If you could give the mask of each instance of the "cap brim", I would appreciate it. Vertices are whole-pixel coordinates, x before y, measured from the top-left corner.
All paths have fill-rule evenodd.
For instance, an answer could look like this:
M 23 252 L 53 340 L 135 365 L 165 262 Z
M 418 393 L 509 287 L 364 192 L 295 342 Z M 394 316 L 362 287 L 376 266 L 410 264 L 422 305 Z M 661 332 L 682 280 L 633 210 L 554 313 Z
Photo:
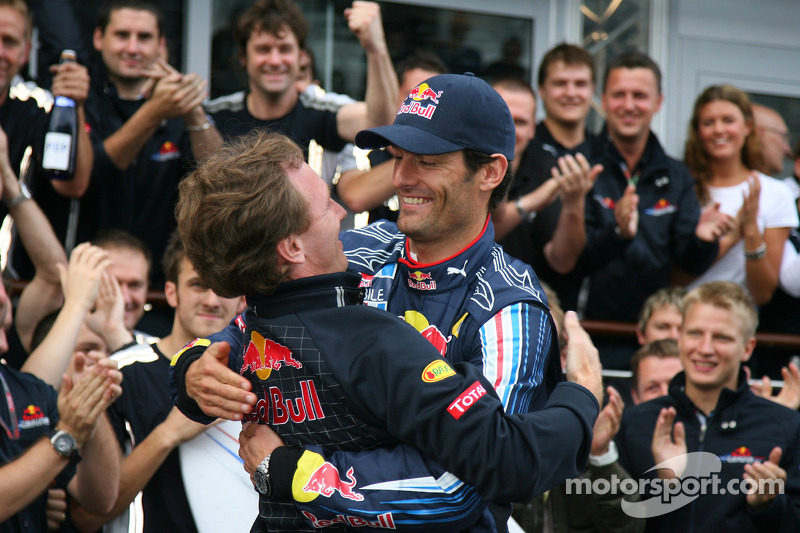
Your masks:
M 444 139 L 438 136 L 412 126 L 394 124 L 361 131 L 355 137 L 356 145 L 363 149 L 373 149 L 386 147 L 392 145 L 396 146 L 408 152 L 426 155 L 448 153 L 463 150 L 464 147 Z

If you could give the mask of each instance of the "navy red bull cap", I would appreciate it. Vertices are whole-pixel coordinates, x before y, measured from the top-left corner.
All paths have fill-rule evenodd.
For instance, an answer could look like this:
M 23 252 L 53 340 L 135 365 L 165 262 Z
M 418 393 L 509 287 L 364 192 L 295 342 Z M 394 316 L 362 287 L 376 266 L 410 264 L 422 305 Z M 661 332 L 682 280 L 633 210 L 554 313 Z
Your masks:
M 441 154 L 467 149 L 487 154 L 502 153 L 509 161 L 513 160 L 515 143 L 514 123 L 505 101 L 488 83 L 469 72 L 463 75 L 445 74 L 432 77 L 413 89 L 401 106 L 393 124 L 361 131 L 355 136 L 356 144 L 362 149 L 374 149 L 394 145 L 414 154 Z

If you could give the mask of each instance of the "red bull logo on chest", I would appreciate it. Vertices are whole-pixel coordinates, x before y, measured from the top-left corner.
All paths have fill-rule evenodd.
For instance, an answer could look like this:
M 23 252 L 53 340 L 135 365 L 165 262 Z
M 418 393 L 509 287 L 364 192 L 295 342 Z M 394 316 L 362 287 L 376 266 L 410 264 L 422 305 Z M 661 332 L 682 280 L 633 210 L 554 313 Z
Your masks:
M 436 290 L 436 282 L 430 273 L 419 271 L 413 271 L 408 273 L 408 283 L 409 287 L 419 290 Z
M 270 375 L 273 370 L 279 370 L 284 364 L 299 369 L 303 367 L 302 363 L 296 360 L 288 348 L 278 343 L 264 337 L 254 330 L 251 334 L 251 339 L 243 355 L 243 363 L 239 373 L 242 375 L 248 370 L 255 373 L 259 379 L 266 380 Z

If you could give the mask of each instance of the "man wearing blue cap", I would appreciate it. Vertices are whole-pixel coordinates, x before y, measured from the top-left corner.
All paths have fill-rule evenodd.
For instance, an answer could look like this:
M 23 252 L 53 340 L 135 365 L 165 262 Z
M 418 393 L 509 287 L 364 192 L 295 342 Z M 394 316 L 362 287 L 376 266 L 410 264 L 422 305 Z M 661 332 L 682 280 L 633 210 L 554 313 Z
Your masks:
M 362 131 L 355 138 L 361 148 L 387 148 L 395 160 L 393 180 L 400 204 L 398 223 L 380 221 L 361 229 L 340 234 L 350 269 L 361 274 L 366 304 L 385 309 L 405 319 L 426 337 L 449 362 L 475 364 L 493 385 L 509 415 L 543 408 L 549 392 L 561 378 L 556 329 L 549 312 L 544 294 L 531 267 L 505 254 L 494 242 L 494 232 L 488 212 L 503 200 L 512 178 L 508 165 L 514 154 L 515 132 L 510 112 L 500 95 L 481 79 L 470 75 L 436 75 L 414 88 L 401 106 L 393 125 Z M 241 420 L 244 405 L 249 413 L 251 393 L 233 384 L 210 390 L 194 386 L 192 375 L 210 377 L 226 383 L 225 370 L 208 365 L 193 365 L 186 377 L 187 392 L 208 414 Z M 389 462 L 385 453 L 362 453 L 343 461 L 350 464 L 404 464 L 421 459 L 418 452 L 405 446 L 387 452 L 396 456 Z M 256 435 L 243 438 L 242 443 L 264 458 L 281 442 L 261 424 Z M 296 463 L 295 484 L 314 471 L 302 463 L 301 451 L 279 446 L 272 459 Z M 208 340 L 229 342 L 234 353 L 242 348 L 241 332 L 233 326 Z M 492 506 L 492 521 L 501 532 L 511 509 L 505 506 Z M 328 514 L 332 506 L 352 503 L 327 497 L 308 502 Z

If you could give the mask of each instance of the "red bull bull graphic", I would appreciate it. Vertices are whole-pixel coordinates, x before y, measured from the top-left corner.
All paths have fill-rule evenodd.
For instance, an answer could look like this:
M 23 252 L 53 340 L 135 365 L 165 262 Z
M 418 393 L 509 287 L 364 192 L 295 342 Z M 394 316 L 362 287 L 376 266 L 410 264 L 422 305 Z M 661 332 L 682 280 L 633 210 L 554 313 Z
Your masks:
M 422 381 L 429 383 L 437 382 L 455 375 L 455 372 L 449 364 L 443 360 L 437 360 L 426 366 L 422 373 Z
M 458 419 L 473 405 L 482 397 L 487 393 L 486 389 L 477 381 L 476 381 L 454 401 L 451 404 L 448 408 L 448 412 L 456 419 Z
M 427 339 L 439 352 L 444 357 L 447 351 L 447 345 L 452 337 L 445 337 L 436 325 L 431 325 L 425 316 L 417 311 L 405 311 L 403 319 L 421 333 L 423 337 Z
M 270 387 L 266 394 L 267 398 L 259 399 L 251 413 L 244 415 L 244 422 L 259 422 L 274 425 L 282 425 L 289 422 L 298 423 L 320 419 L 324 419 L 325 417 L 313 380 L 304 380 L 299 382 L 301 394 L 298 398 L 286 398 L 279 387 Z
M 413 89 L 406 98 L 412 100 L 409 104 L 403 103 L 400 107 L 398 114 L 414 114 L 427 119 L 431 119 L 439 103 L 439 99 L 444 91 L 435 91 L 429 87 L 428 83 L 423 83 Z M 423 106 L 424 101 L 427 105 Z
M 364 498 L 362 494 L 358 493 L 353 490 L 357 482 L 354 475 L 354 470 L 351 466 L 346 473 L 347 481 L 342 480 L 338 470 L 334 465 L 328 462 L 325 462 L 313 472 L 303 488 L 303 491 L 307 493 L 316 493 L 325 497 L 331 497 L 334 492 L 338 492 L 341 497 L 355 501 L 362 501 Z
M 439 91 L 437 92 L 433 91 L 427 83 L 423 83 L 411 90 L 408 97 L 415 101 L 422 101 L 428 99 L 434 103 L 439 105 L 439 99 L 444 91 Z
M 266 380 L 270 375 L 273 370 L 279 370 L 284 364 L 298 369 L 302 368 L 302 364 L 294 358 L 290 350 L 286 347 L 269 339 L 267 339 L 257 332 L 253 331 L 251 334 L 251 339 L 243 355 L 243 362 L 240 372 L 241 376 L 247 370 L 255 373 L 259 379 Z
M 358 517 L 349 515 L 337 514 L 335 518 L 331 519 L 319 519 L 313 514 L 307 511 L 301 511 L 305 518 L 310 521 L 313 527 L 319 528 L 335 526 L 346 526 L 355 528 L 362 527 L 368 527 L 380 529 L 396 529 L 391 512 L 377 515 L 377 520 L 373 521 Z
M 40 407 L 30 404 L 22 411 L 22 418 L 18 422 L 18 428 L 21 430 L 25 430 L 39 427 L 50 426 L 50 418 L 44 414 Z
M 408 273 L 409 278 L 408 281 L 408 287 L 419 290 L 435 290 L 437 285 L 431 274 L 420 271 L 413 271 Z

